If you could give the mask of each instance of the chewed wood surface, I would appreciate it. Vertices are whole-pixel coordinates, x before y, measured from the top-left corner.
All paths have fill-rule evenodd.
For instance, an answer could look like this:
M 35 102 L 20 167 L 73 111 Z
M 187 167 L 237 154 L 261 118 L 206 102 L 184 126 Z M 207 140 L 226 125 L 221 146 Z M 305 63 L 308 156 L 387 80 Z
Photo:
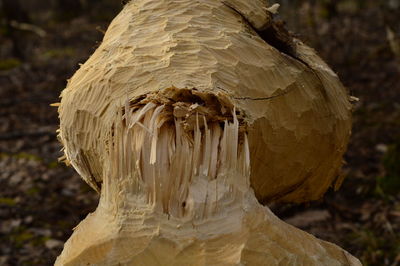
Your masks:
M 99 208 L 78 225 L 55 265 L 359 265 L 359 261 L 335 245 L 322 241 L 281 221 L 259 202 L 281 201 L 298 202 L 319 199 L 338 176 L 351 129 L 351 106 L 348 95 L 335 73 L 308 46 L 293 38 L 293 54 L 286 54 L 257 34 L 272 25 L 272 15 L 264 1 L 168 0 L 136 0 L 129 2 L 111 24 L 101 45 L 71 79 L 62 94 L 59 137 L 64 146 L 65 158 L 91 186 L 101 194 Z

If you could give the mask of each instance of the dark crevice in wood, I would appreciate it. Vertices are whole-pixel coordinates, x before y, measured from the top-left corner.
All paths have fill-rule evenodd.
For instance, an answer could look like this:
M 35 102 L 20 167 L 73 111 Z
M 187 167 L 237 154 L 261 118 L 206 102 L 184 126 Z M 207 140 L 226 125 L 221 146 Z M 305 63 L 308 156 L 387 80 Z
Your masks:
M 294 42 L 293 37 L 290 33 L 285 27 L 285 23 L 282 21 L 274 21 L 271 25 L 265 29 L 260 31 L 256 31 L 263 40 L 281 52 L 286 54 L 297 59 L 296 56 L 296 51 Z

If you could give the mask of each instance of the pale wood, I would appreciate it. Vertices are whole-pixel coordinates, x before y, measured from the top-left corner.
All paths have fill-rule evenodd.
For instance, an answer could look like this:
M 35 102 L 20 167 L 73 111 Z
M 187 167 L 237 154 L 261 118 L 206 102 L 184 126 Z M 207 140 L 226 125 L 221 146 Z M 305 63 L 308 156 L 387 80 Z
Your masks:
M 335 74 L 311 49 L 295 39 L 293 43 L 297 54 L 289 56 L 274 48 L 258 36 L 255 30 L 263 30 L 272 22 L 270 10 L 265 1 L 219 0 L 136 0 L 128 3 L 111 24 L 100 47 L 75 74 L 62 94 L 59 137 L 64 146 L 66 158 L 86 181 L 101 194 L 99 206 L 75 230 L 55 265 L 337 265 L 359 265 L 359 261 L 335 245 L 320 240 L 281 221 L 257 200 L 301 202 L 320 198 L 338 175 L 351 130 L 351 106 L 348 95 Z

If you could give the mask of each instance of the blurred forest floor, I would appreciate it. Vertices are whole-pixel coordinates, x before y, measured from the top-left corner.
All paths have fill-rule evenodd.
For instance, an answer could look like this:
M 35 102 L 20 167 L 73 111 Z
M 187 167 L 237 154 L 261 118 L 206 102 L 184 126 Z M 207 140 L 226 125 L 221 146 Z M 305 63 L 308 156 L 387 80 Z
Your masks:
M 24 0 L 21 7 L 17 8 L 18 1 L 0 0 L 0 242 L 0 265 L 52 265 L 64 242 L 70 235 L 74 226 L 96 207 L 98 198 L 72 169 L 57 162 L 61 147 L 56 138 L 58 124 L 57 109 L 48 105 L 59 101 L 58 96 L 69 78 L 97 47 L 108 24 L 121 8 L 119 1 L 107 0 L 50 0 L 46 1 Z M 355 105 L 353 134 L 343 170 L 346 178 L 339 192 L 329 191 L 322 201 L 301 205 L 272 205 L 273 211 L 284 220 L 321 238 L 338 244 L 362 260 L 365 265 L 400 265 L 400 43 L 400 2 L 393 0 L 382 1 L 376 0 L 308 0 L 288 1 L 282 0 L 281 17 L 288 21 L 288 28 L 317 50 L 339 75 L 352 94 L 360 99 Z

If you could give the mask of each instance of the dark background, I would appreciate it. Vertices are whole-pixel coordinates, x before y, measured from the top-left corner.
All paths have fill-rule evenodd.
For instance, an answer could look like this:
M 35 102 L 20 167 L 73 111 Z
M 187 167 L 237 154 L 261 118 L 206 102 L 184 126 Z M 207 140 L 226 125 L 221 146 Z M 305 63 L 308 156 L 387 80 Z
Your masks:
M 58 119 L 56 109 L 48 104 L 59 101 L 58 96 L 69 78 L 97 47 L 109 23 L 122 7 L 120 0 L 0 0 L 0 265 L 51 265 L 61 250 L 63 243 L 70 235 L 74 226 L 96 207 L 98 198 L 72 169 L 57 162 L 61 147 L 56 138 Z M 361 99 L 355 104 L 353 133 L 343 172 L 347 178 L 339 192 L 329 191 L 322 201 L 301 205 L 276 205 L 270 206 L 279 217 L 321 238 L 337 243 L 361 259 L 365 265 L 400 265 L 400 0 L 281 0 L 280 17 L 286 20 L 291 31 L 317 50 L 339 75 L 351 94 Z

